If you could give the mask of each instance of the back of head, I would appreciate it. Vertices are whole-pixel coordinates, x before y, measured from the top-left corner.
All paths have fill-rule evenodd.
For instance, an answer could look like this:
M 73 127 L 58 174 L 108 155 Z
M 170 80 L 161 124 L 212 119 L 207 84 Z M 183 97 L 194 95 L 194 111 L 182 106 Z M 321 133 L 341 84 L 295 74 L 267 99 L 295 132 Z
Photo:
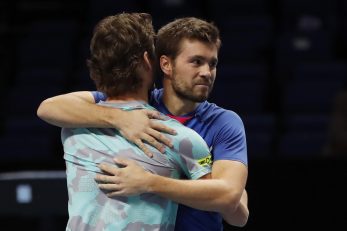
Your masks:
M 87 61 L 91 77 L 94 81 L 98 90 L 104 92 L 110 97 L 116 97 L 126 93 L 132 93 L 137 91 L 142 85 L 142 80 L 139 73 L 141 68 L 144 64 L 143 53 L 147 51 L 150 59 L 154 60 L 155 55 L 154 50 L 154 41 L 155 33 L 152 24 L 152 20 L 150 15 L 145 13 L 122 13 L 115 15 L 106 17 L 99 22 L 94 29 L 92 39 L 90 45 L 90 57 Z
M 196 40 L 213 45 L 214 45 L 219 49 L 221 45 L 219 30 L 214 24 L 194 17 L 188 17 L 184 18 L 177 19 L 169 23 L 164 26 L 158 31 L 156 45 L 156 52 L 158 59 L 163 55 L 169 56 L 174 59 L 179 54 L 181 42 L 185 39 Z

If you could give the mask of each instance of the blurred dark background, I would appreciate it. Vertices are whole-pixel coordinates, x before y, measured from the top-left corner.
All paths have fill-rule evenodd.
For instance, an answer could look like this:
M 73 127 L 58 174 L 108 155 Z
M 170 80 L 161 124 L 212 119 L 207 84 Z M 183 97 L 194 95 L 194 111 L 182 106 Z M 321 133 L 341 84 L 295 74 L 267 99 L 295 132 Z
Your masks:
M 247 136 L 249 164 L 249 178 L 247 188 L 249 196 L 250 219 L 244 230 L 319 228 L 330 230 L 340 230 L 347 225 L 346 199 L 347 167 L 347 44 L 347 0 L 189 0 L 89 0 L 81 1 L 38 0 L 26 1 L 0 0 L 0 92 L 1 96 L 0 133 L 0 230 L 64 230 L 67 219 L 67 196 L 59 128 L 46 124 L 36 117 L 36 110 L 42 100 L 55 95 L 78 90 L 94 90 L 85 65 L 92 28 L 96 22 L 105 16 L 125 11 L 147 12 L 151 14 L 156 29 L 175 18 L 183 16 L 196 16 L 213 22 L 221 29 L 222 45 L 216 83 L 210 101 L 238 113 L 244 121 Z M 227 225 L 224 230 L 242 230 Z

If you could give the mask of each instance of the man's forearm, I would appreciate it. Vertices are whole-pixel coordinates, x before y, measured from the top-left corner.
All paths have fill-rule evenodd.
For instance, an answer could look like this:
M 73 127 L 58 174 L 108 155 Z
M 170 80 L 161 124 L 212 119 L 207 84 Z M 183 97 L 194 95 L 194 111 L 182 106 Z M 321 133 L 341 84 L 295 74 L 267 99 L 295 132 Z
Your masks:
M 184 180 L 178 180 L 157 175 L 152 174 L 145 180 L 148 180 L 148 191 L 170 199 L 174 201 L 197 209 L 210 211 L 221 212 L 225 210 L 225 207 L 234 208 L 236 209 L 240 198 L 233 189 L 233 185 L 228 185 L 225 181 L 220 179 Z
M 248 204 L 248 196 L 246 190 L 244 190 L 244 192 L 242 196 L 239 204 L 235 211 L 231 211 L 227 210 L 221 213 L 225 221 L 230 224 L 236 226 L 241 227 L 245 226 L 248 220 L 249 215 Z
M 56 126 L 61 127 L 100 127 L 98 128 L 107 127 L 115 127 L 115 124 L 111 123 L 117 120 L 117 113 L 122 113 L 122 111 L 117 109 L 109 108 L 101 106 L 95 104 L 93 100 L 94 100 L 90 92 L 78 92 L 58 96 L 47 99 L 41 103 L 38 109 L 37 114 L 40 118 L 49 123 Z
M 246 223 L 248 218 L 247 197 L 246 191 L 244 190 L 246 182 L 248 170 L 246 166 L 239 162 L 235 161 L 221 160 L 215 161 L 211 174 L 209 174 L 198 180 L 184 180 L 169 178 L 151 173 L 146 171 L 133 160 L 123 159 L 116 159 L 114 162 L 125 167 L 119 168 L 109 164 L 100 164 L 99 167 L 105 174 L 97 174 L 96 179 L 101 189 L 109 191 L 108 197 L 119 196 L 123 196 L 138 195 L 142 193 L 153 193 L 191 207 L 202 210 L 219 212 L 229 224 L 237 226 L 242 226 Z
M 153 193 L 163 196 L 177 202 L 197 209 L 211 211 L 219 212 L 227 223 L 235 226 L 242 227 L 247 223 L 249 214 L 248 205 L 248 197 L 245 190 L 241 197 L 237 195 L 232 185 L 228 185 L 223 180 L 219 179 L 193 180 L 178 180 L 155 175 L 153 175 L 147 179 L 149 180 L 148 190 Z
M 148 147 L 143 143 L 146 142 L 162 152 L 165 152 L 164 144 L 171 147 L 171 140 L 159 132 L 164 132 L 170 134 L 175 134 L 175 131 L 161 123 L 157 122 L 152 122 L 149 118 L 158 119 L 163 119 L 158 111 L 150 110 L 139 110 L 125 111 L 112 107 L 100 106 L 95 103 L 93 95 L 90 92 L 85 91 L 81 92 L 75 92 L 57 96 L 44 100 L 40 105 L 37 111 L 37 115 L 43 120 L 53 125 L 60 127 L 67 127 L 74 128 L 83 127 L 106 128 L 115 128 L 128 140 L 134 143 L 145 153 L 149 156 L 153 156 Z

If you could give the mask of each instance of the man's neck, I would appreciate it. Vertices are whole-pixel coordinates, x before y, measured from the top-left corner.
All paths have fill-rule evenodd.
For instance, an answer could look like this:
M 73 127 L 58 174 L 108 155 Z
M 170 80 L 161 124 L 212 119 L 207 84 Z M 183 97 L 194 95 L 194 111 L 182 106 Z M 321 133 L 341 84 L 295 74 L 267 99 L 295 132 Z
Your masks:
M 171 114 L 177 116 L 184 115 L 194 111 L 194 110 L 198 107 L 199 103 L 191 101 L 192 100 L 183 99 L 179 97 L 174 93 L 169 91 L 164 88 L 163 93 L 163 102 L 166 107 Z
M 122 103 L 120 102 L 137 101 L 142 101 L 147 103 L 148 101 L 148 91 L 140 91 L 142 92 L 134 93 L 129 93 L 114 97 L 108 97 L 106 100 L 106 101 L 111 102 L 117 102 Z

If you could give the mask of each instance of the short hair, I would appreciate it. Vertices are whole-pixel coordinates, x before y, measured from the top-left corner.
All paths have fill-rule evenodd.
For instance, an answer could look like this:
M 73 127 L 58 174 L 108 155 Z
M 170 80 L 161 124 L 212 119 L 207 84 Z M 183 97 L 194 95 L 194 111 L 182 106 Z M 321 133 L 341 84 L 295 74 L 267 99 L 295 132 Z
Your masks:
M 91 78 L 94 82 L 98 90 L 105 93 L 108 97 L 114 97 L 131 92 L 136 92 L 142 85 L 142 80 L 139 74 L 144 61 L 143 56 L 144 52 L 147 51 L 152 62 L 155 60 L 154 42 L 155 34 L 152 23 L 152 18 L 149 14 L 143 13 L 120 13 L 103 19 L 95 26 L 90 45 L 90 57 L 87 61 L 87 65 L 89 69 Z
M 165 55 L 175 59 L 178 54 L 179 54 L 181 43 L 184 39 L 197 40 L 210 44 L 215 44 L 219 51 L 221 44 L 219 30 L 214 24 L 195 17 L 185 17 L 173 21 L 160 28 L 157 35 L 156 46 L 156 53 L 158 58 L 163 55 Z

